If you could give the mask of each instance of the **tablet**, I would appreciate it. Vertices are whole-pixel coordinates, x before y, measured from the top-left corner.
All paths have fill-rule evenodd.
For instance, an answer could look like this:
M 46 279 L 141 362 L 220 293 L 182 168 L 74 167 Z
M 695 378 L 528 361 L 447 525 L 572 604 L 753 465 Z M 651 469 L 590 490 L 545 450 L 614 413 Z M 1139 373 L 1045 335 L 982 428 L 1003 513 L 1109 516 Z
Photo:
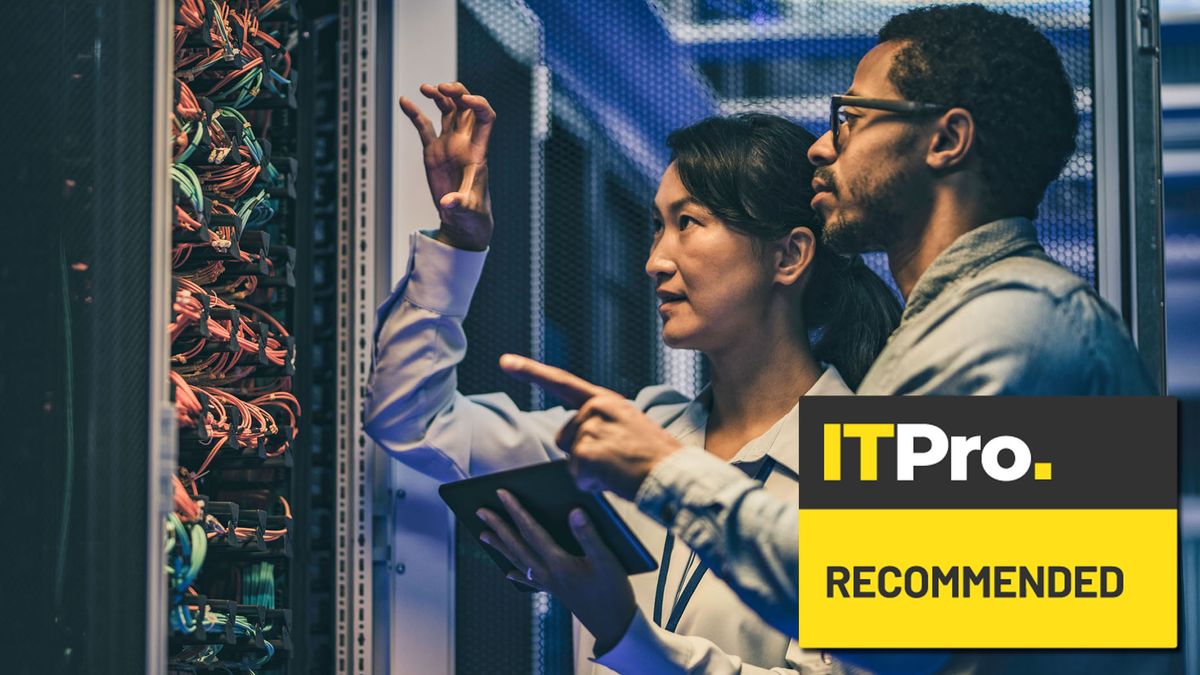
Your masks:
M 581 491 L 568 471 L 568 460 L 557 460 L 447 483 L 439 486 L 439 494 L 454 513 L 458 520 L 504 572 L 514 571 L 515 567 L 499 552 L 479 541 L 479 536 L 487 527 L 476 515 L 476 510 L 486 507 L 515 527 L 496 494 L 497 490 L 503 488 L 516 496 L 526 510 L 553 538 L 561 548 L 574 555 L 582 555 L 582 551 L 569 526 L 568 515 L 576 507 L 582 507 L 601 537 L 612 551 L 627 573 L 632 575 L 656 570 L 657 562 L 613 509 L 603 494 Z M 519 584 L 513 584 L 525 591 L 530 589 Z

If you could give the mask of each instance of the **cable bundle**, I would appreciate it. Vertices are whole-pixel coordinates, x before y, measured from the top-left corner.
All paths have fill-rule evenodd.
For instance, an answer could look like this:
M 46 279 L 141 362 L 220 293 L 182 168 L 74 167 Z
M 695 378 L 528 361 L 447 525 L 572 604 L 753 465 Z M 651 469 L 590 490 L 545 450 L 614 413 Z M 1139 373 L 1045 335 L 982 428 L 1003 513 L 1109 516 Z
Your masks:
M 172 475 L 174 513 L 179 519 L 185 523 L 194 523 L 200 520 L 202 515 L 200 506 L 188 493 L 185 487 L 178 476 Z
M 173 132 L 173 162 L 186 162 L 203 141 L 205 128 L 203 122 L 205 115 L 204 111 L 192 90 L 181 80 L 176 79 L 177 101 L 174 112 L 171 116 L 171 121 Z
M 266 561 L 244 567 L 242 574 L 242 604 L 257 605 L 272 609 L 275 607 L 275 582 L 274 565 Z
M 197 493 L 196 481 L 203 476 L 221 449 L 233 439 L 242 447 L 254 447 L 261 441 L 273 441 L 275 445 L 264 450 L 267 458 L 283 456 L 295 439 L 298 430 L 294 424 L 300 413 L 299 403 L 291 393 L 281 391 L 268 394 L 246 401 L 221 389 L 190 385 L 177 374 L 172 372 L 172 381 L 176 389 L 176 411 L 182 427 L 196 429 L 203 427 L 208 440 L 200 442 L 211 447 L 197 470 L 188 474 L 193 494 Z M 278 411 L 290 423 L 285 435 L 273 415 L 267 411 L 268 407 Z M 230 411 L 236 411 L 238 420 L 235 424 Z M 206 405 L 196 393 L 204 393 Z
M 281 367 L 285 365 L 288 352 L 282 341 L 288 337 L 286 329 L 269 313 L 255 306 L 235 301 L 231 303 L 184 278 L 177 278 L 178 287 L 173 308 L 176 313 L 175 320 L 169 326 L 173 355 L 174 372 L 193 383 L 226 386 L 251 375 L 258 368 L 257 357 L 261 350 L 270 364 Z M 251 320 L 238 313 L 235 326 L 233 310 L 238 310 L 260 318 L 269 328 L 265 349 L 261 345 Z M 210 341 L 230 344 L 234 349 L 205 354 Z M 198 332 L 189 338 L 183 337 L 187 329 L 204 321 L 208 337 Z M 224 310 L 231 319 L 218 319 L 205 315 L 205 305 L 211 310 Z M 203 296 L 208 302 L 201 302 Z
M 195 232 L 202 228 L 201 220 L 204 212 L 204 199 L 202 186 L 194 171 L 187 164 L 173 163 L 170 170 L 172 182 L 178 195 L 183 198 L 185 203 L 181 204 L 176 201 L 175 208 L 176 219 L 175 228 Z
M 204 528 L 208 539 L 223 537 L 229 533 L 229 528 L 215 517 L 210 514 L 205 516 Z M 234 536 L 239 543 L 244 543 L 255 540 L 257 535 L 257 529 L 249 527 L 240 526 L 232 528 Z M 286 536 L 288 531 L 285 527 L 280 529 L 264 529 L 262 535 L 262 541 L 267 542 L 276 541 Z M 290 521 L 292 516 L 289 503 L 281 495 L 279 499 L 284 510 L 284 518 Z M 270 604 L 273 608 L 273 596 Z M 244 603 L 248 604 L 265 604 L 263 603 Z
M 254 670 L 268 663 L 277 649 L 286 648 L 286 614 L 274 610 L 277 596 L 290 597 L 275 577 L 277 563 L 241 557 L 269 552 L 271 556 L 289 556 L 290 513 L 287 462 L 276 461 L 292 450 L 302 410 L 292 390 L 296 343 L 279 317 L 293 315 L 295 249 L 288 245 L 294 223 L 276 220 L 295 197 L 296 160 L 273 156 L 268 134 L 274 108 L 295 108 L 291 49 L 299 43 L 299 18 L 291 0 L 175 0 L 174 52 L 175 104 L 170 112 L 174 198 L 172 231 L 173 319 L 168 327 L 172 349 L 170 380 L 174 395 L 182 465 L 172 480 L 174 508 L 168 519 L 165 543 L 172 632 L 171 663 L 183 669 Z M 295 115 L 276 118 L 294 133 Z M 268 512 L 262 505 L 277 498 L 280 506 Z M 195 587 L 205 587 L 221 595 L 201 595 Z M 207 551 L 211 565 L 199 576 Z M 262 607 L 248 612 L 240 604 Z M 216 500 L 198 498 L 202 491 Z
M 210 129 L 220 129 L 222 134 L 226 131 L 222 121 L 227 120 L 238 135 L 238 163 L 224 164 L 219 161 L 213 161 L 197 170 L 197 174 L 202 187 L 216 197 L 234 204 L 247 193 L 260 179 L 267 188 L 281 185 L 282 176 L 267 159 L 265 149 L 256 136 L 251 125 L 242 113 L 231 107 L 218 107 L 211 116 Z
M 214 609 L 210 606 L 206 606 L 201 627 L 208 634 L 220 634 L 225 632 L 225 627 L 232 618 L 234 636 L 238 638 L 249 638 L 254 642 L 258 642 L 263 633 L 269 632 L 272 628 L 269 624 L 260 627 L 253 624 L 248 618 L 236 614 L 232 616 Z M 223 643 L 203 645 L 195 645 L 184 647 L 174 659 L 181 663 L 192 663 L 215 668 L 224 666 L 219 659 L 224 647 Z M 275 652 L 275 647 L 269 640 L 261 639 L 263 654 L 258 657 L 250 657 L 243 655 L 240 665 L 248 669 L 263 666 L 272 658 Z
M 209 0 L 181 0 L 174 34 L 176 71 L 178 78 L 186 82 L 194 82 L 195 91 L 217 103 L 242 108 L 254 101 L 262 88 L 275 95 L 281 95 L 290 84 L 291 58 L 278 37 L 263 29 L 260 21 L 283 3 L 238 2 L 235 7 L 228 3 Z
M 167 515 L 164 550 L 170 595 L 170 623 L 173 630 L 184 633 L 191 633 L 197 628 L 191 609 L 184 600 L 186 593 L 198 575 L 203 565 L 207 549 L 207 536 L 204 528 L 199 524 L 185 524 L 175 512 Z
M 174 305 L 175 320 L 169 327 L 173 348 L 171 379 L 174 386 L 177 418 L 181 427 L 203 431 L 198 436 L 210 449 L 200 466 L 190 474 L 192 493 L 197 492 L 195 481 L 204 474 L 221 449 L 233 439 L 240 447 L 253 447 L 265 443 L 265 457 L 278 457 L 287 451 L 296 436 L 301 409 L 296 397 L 286 390 L 291 384 L 290 377 L 250 378 L 260 366 L 256 358 L 262 347 L 250 321 L 241 312 L 263 319 L 269 330 L 264 354 L 271 365 L 283 366 L 288 355 L 281 342 L 287 335 L 286 329 L 266 311 L 245 303 L 229 303 L 192 282 L 180 279 Z M 221 319 L 205 315 L 205 302 L 200 301 L 201 296 L 206 299 L 209 310 L 227 310 L 229 318 Z M 206 348 L 213 340 L 233 345 L 236 349 L 207 352 Z M 197 331 L 187 332 L 202 321 L 209 337 Z

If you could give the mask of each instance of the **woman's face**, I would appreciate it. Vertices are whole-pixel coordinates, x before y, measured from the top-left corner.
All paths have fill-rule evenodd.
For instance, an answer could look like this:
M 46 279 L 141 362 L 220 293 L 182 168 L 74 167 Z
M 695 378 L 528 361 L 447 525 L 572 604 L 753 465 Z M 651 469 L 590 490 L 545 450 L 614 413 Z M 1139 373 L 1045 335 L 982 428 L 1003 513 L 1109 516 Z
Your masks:
M 655 233 L 645 271 L 655 281 L 664 341 L 670 347 L 711 353 L 741 342 L 763 321 L 772 282 L 772 270 L 765 258 L 753 245 L 750 237 L 729 227 L 693 198 L 684 187 L 673 162 L 664 173 L 653 206 Z

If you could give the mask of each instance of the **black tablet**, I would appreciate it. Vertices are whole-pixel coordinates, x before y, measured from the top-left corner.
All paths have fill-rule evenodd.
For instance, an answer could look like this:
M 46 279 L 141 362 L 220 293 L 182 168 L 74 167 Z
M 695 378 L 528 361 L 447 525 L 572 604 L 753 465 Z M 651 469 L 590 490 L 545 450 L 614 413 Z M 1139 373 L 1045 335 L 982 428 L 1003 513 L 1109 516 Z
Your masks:
M 582 555 L 582 551 L 569 526 L 568 515 L 575 507 L 582 507 L 604 541 L 613 552 L 628 574 L 637 574 L 656 570 L 657 564 L 655 560 L 615 511 L 602 494 L 579 490 L 568 470 L 568 460 L 558 460 L 470 478 L 440 485 L 439 494 L 476 541 L 487 526 L 476 515 L 476 510 L 486 507 L 512 524 L 511 520 L 495 492 L 501 488 L 511 492 L 564 550 L 575 555 Z M 506 573 L 515 569 L 503 555 L 480 542 L 486 552 Z M 528 589 L 515 583 L 522 591 Z

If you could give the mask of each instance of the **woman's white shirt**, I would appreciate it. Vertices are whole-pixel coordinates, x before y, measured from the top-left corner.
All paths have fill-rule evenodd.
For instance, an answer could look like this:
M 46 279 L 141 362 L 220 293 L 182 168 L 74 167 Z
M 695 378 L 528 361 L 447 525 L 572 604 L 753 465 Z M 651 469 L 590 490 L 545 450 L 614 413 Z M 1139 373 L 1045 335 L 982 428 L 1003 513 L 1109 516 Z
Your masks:
M 457 391 L 456 367 L 467 351 L 462 326 L 487 253 L 454 249 L 425 234 L 413 234 L 407 273 L 378 311 L 376 351 L 364 415 L 367 432 L 386 451 L 417 470 L 444 481 L 561 458 L 553 437 L 574 413 L 560 408 L 525 413 L 505 394 L 466 396 Z M 596 660 L 591 659 L 593 639 L 576 623 L 576 673 L 634 672 L 639 673 L 822 673 L 834 671 L 818 652 L 800 650 L 788 636 L 765 623 L 711 571 L 703 576 L 673 633 L 652 624 L 657 572 L 630 577 L 640 610 L 620 644 Z M 770 456 L 775 464 L 763 487 L 773 496 L 794 503 L 798 488 L 798 411 L 794 408 L 763 435 L 744 446 L 731 462 L 755 464 Z M 632 402 L 688 446 L 703 448 L 707 411 L 705 394 L 692 400 L 666 386 L 644 388 Z M 667 530 L 626 501 L 612 498 L 615 507 L 651 552 L 660 556 Z M 669 567 L 664 604 L 672 601 L 691 550 L 677 541 Z M 834 368 L 828 368 L 807 395 L 848 395 L 852 393 Z

